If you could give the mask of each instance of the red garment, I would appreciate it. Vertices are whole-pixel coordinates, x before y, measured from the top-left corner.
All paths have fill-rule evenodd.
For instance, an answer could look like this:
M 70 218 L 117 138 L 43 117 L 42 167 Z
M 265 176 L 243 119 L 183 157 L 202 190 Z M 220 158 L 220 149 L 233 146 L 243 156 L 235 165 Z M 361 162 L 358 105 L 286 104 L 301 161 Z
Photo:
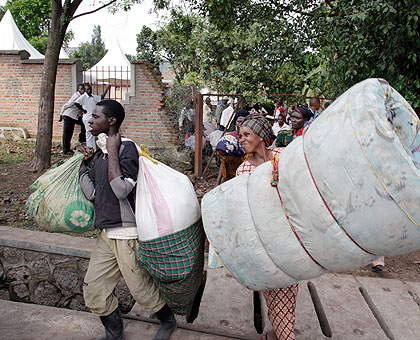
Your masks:
M 268 317 L 273 327 L 274 332 L 279 340 L 295 340 L 294 331 L 296 300 L 298 289 L 298 284 L 274 290 L 262 291 L 268 308 Z M 247 160 L 238 167 L 236 172 L 236 176 L 253 171 L 256 167 Z M 281 152 L 284 148 L 276 148 L 272 150 L 273 156 L 279 156 Z
M 296 304 L 296 299 L 298 291 L 298 284 L 294 284 L 294 285 L 274 290 L 262 291 L 268 308 L 268 317 L 273 327 L 274 332 L 279 340 L 295 340 L 294 331 L 294 325 L 296 318 L 295 312 Z
M 229 133 L 227 133 L 227 135 L 231 135 L 234 136 L 239 142 L 239 137 L 236 132 L 237 131 L 233 131 Z
M 303 131 L 305 127 L 301 127 L 303 128 L 300 128 L 297 132 L 295 136 L 298 137 L 296 136 L 301 136 L 303 133 Z

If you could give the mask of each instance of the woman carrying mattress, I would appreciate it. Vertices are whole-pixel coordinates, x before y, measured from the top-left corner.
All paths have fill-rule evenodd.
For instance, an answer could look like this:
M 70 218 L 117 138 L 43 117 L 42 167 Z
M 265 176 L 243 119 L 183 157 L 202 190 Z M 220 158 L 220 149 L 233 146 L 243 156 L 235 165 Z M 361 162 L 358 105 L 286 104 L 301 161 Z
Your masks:
M 271 150 L 267 149 L 274 137 L 270 123 L 264 118 L 257 115 L 249 115 L 243 122 L 239 130 L 239 140 L 242 147 L 246 153 L 250 155 L 247 160 L 240 165 L 236 172 L 236 176 L 251 172 L 258 166 L 270 160 L 275 156 L 279 156 L 283 148 L 275 148 Z M 262 291 L 268 308 L 268 317 L 273 327 L 273 331 L 265 335 L 265 340 L 294 340 L 294 328 L 295 316 L 296 298 L 298 290 L 298 284 L 274 290 Z

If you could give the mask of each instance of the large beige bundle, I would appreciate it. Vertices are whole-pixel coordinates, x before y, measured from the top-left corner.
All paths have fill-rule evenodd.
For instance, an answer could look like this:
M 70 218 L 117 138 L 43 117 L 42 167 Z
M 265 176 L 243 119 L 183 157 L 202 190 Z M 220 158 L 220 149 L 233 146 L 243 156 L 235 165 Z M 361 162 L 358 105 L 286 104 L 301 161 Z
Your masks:
M 203 220 L 207 235 L 216 252 L 223 263 L 239 282 L 252 289 L 261 290 L 283 287 L 304 279 L 314 278 L 328 271 L 350 270 L 369 263 L 378 256 L 402 254 L 420 248 L 420 123 L 412 108 L 387 82 L 379 79 L 368 79 L 354 86 L 337 99 L 310 127 L 304 135 L 295 139 L 279 157 L 279 183 L 277 187 L 271 187 L 272 164 L 268 162 L 256 168 L 253 173 L 242 175 L 223 184 L 204 196 L 202 203 Z

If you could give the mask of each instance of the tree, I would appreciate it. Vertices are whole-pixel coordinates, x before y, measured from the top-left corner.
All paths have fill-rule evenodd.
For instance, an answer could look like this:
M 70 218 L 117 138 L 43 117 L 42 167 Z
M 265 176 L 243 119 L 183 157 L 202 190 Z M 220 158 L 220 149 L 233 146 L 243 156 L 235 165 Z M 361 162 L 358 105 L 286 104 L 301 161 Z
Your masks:
M 396 1 L 388 0 L 384 1 L 364 0 L 352 1 L 322 2 L 321 6 L 312 11 L 315 19 L 312 26 L 317 35 L 313 41 L 313 46 L 319 50 L 325 61 L 328 71 L 327 81 L 331 84 L 332 91 L 337 95 L 355 83 L 370 77 L 379 77 L 384 78 L 414 105 L 420 105 L 420 76 L 418 70 L 420 66 L 420 60 L 418 56 L 418 47 L 420 43 L 419 23 L 420 11 L 417 0 Z
M 254 6 L 255 1 L 236 1 L 234 10 L 223 2 L 213 1 L 201 1 L 189 8 L 173 7 L 167 22 L 155 32 L 145 27 L 138 36 L 138 52 L 142 50 L 144 58 L 169 61 L 176 74 L 179 83 L 190 74 L 198 75 L 207 85 L 221 92 L 260 93 L 275 93 L 281 89 L 302 89 L 307 73 L 319 66 L 319 58 L 314 57 L 308 52 L 302 53 L 305 47 L 299 36 L 290 29 L 287 15 L 273 15 L 274 6 L 258 7 Z M 294 78 L 282 76 L 283 72 L 295 70 Z M 208 3 L 214 5 L 209 12 L 203 6 Z M 219 3 L 224 10 L 219 12 Z
M 159 54 L 158 44 L 157 41 L 157 37 L 155 33 L 152 29 L 148 27 L 143 25 L 142 29 L 136 36 L 137 42 L 137 46 L 136 50 L 137 54 L 137 59 L 147 60 L 149 62 L 156 68 L 158 68 L 160 61 L 161 63 L 161 58 Z
M 83 65 L 84 69 L 88 69 L 93 66 L 103 58 L 107 51 L 105 48 L 105 44 L 102 39 L 101 34 L 101 29 L 100 25 L 94 25 L 91 41 L 90 43 L 88 42 L 81 43 L 76 51 L 73 52 L 72 57 L 79 58 L 83 61 Z
M 90 11 L 78 15 L 74 15 L 83 0 L 63 0 L 61 1 L 53 0 L 51 10 L 51 19 L 48 37 L 47 49 L 46 50 L 40 88 L 40 100 L 38 118 L 37 136 L 35 154 L 31 164 L 32 171 L 41 171 L 50 166 L 51 154 L 52 130 L 54 107 L 54 96 L 57 68 L 60 50 L 63 43 L 68 26 L 70 22 L 78 17 L 98 11 L 115 3 L 118 0 L 112 0 Z M 124 9 L 129 9 L 130 5 L 137 0 L 124 0 Z
M 285 68 L 290 69 L 300 68 L 301 61 L 310 61 L 306 80 L 310 86 L 321 88 L 322 92 L 335 97 L 357 82 L 369 77 L 383 77 L 414 105 L 420 105 L 420 89 L 419 60 L 417 50 L 420 45 L 419 21 L 420 13 L 417 0 L 392 1 L 356 0 L 333 1 L 329 0 L 297 0 L 293 1 L 279 0 L 189 0 L 196 10 L 220 31 L 225 32 L 245 31 L 255 23 L 261 23 L 260 30 L 256 33 L 259 41 L 263 41 L 264 54 L 260 56 L 270 71 L 288 82 L 282 74 Z M 273 40 L 283 51 L 269 43 Z M 275 61 L 276 53 L 281 60 Z M 250 65 L 254 67 L 255 61 Z
M 5 12 L 4 7 L 0 5 L 0 20 L 1 20 Z
M 172 69 L 175 73 L 177 81 L 181 82 L 184 76 L 190 72 L 197 72 L 199 68 L 199 58 L 195 53 L 199 48 L 197 40 L 199 36 L 198 32 L 202 29 L 202 19 L 196 14 L 188 11 L 188 9 L 176 6 L 171 9 L 170 14 L 169 21 L 155 32 L 147 26 L 143 26 L 141 31 L 137 36 L 137 58 L 147 60 L 157 67 L 161 62 L 166 61 L 171 64 Z

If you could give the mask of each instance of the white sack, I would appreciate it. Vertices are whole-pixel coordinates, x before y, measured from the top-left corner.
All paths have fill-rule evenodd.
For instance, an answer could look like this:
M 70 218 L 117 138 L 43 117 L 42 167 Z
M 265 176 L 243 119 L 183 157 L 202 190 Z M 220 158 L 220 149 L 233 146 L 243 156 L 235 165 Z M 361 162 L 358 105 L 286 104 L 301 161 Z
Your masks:
M 412 108 L 388 83 L 379 79 L 368 79 L 354 86 L 337 99 L 310 127 L 304 136 L 296 138 L 279 156 L 279 187 L 271 187 L 272 166 L 270 162 L 262 164 L 250 174 L 245 174 L 224 183 L 203 197 L 202 204 L 203 221 L 207 236 L 223 264 L 239 282 L 251 289 L 260 290 L 280 288 L 302 280 L 314 278 L 328 271 L 340 271 L 351 270 L 367 264 L 378 257 L 406 253 L 420 248 L 420 166 L 417 159 L 420 142 L 420 123 Z
M 136 199 L 136 222 L 140 240 L 143 241 L 149 240 L 172 234 L 185 229 L 198 221 L 201 217 L 200 207 L 192 184 L 187 176 L 159 162 L 155 163 L 142 155 L 139 159 L 139 170 L 137 182 Z

